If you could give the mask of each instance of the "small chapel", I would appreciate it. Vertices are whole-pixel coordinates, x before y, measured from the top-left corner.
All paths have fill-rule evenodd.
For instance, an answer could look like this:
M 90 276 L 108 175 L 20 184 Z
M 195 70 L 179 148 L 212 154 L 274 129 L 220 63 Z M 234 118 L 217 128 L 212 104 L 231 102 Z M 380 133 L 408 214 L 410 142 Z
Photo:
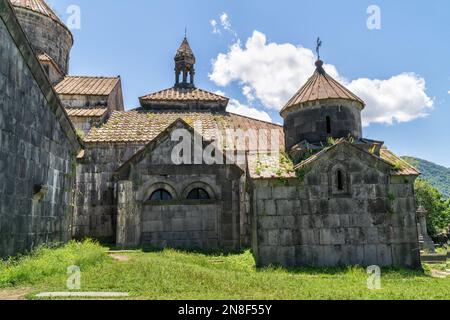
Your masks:
M 125 108 L 122 95 L 121 77 L 69 76 L 69 60 L 73 34 L 43 0 L 11 0 L 16 15 L 62 107 L 71 124 L 71 130 L 79 133 L 80 145 L 74 158 L 73 192 L 61 198 L 70 203 L 66 209 L 67 220 L 58 227 L 66 228 L 70 239 L 95 238 L 124 248 L 145 247 L 228 252 L 251 248 L 258 266 L 280 265 L 288 267 L 309 266 L 345 266 L 352 265 L 420 268 L 420 263 L 414 183 L 420 173 L 388 149 L 382 142 L 363 137 L 361 114 L 367 104 L 328 74 L 321 59 L 315 62 L 315 71 L 284 106 L 280 106 L 283 126 L 228 112 L 228 98 L 198 87 L 195 78 L 196 57 L 186 36 L 174 54 L 174 83 L 139 98 L 139 108 Z M 213 152 L 215 158 L 225 160 L 209 163 L 197 158 L 198 151 L 203 153 L 223 132 L 263 132 L 264 149 L 248 135 L 241 144 L 220 144 Z M 180 141 L 173 138 L 178 129 L 191 134 L 192 148 L 186 157 L 193 161 L 174 162 L 172 155 Z M 227 161 L 238 154 L 243 155 L 243 162 Z M 52 200 L 45 193 L 36 205 Z

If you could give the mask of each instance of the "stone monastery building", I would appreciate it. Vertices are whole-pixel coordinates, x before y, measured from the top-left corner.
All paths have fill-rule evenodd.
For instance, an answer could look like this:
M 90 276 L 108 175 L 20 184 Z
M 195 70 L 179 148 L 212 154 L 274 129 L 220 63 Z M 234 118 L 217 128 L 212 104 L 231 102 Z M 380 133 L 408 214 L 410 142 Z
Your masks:
M 0 148 L 0 255 L 6 255 L 29 249 L 42 242 L 65 241 L 69 238 L 91 237 L 126 247 L 144 246 L 227 251 L 251 247 L 259 266 L 274 264 L 293 266 L 376 265 L 416 268 L 420 266 L 414 183 L 420 173 L 387 149 L 383 142 L 366 139 L 362 135 L 361 114 L 365 103 L 326 73 L 320 60 L 316 61 L 316 71 L 282 109 L 284 127 L 226 112 L 229 99 L 197 87 L 195 81 L 195 55 L 185 37 L 174 58 L 175 82 L 172 87 L 140 97 L 140 108 L 125 111 L 120 78 L 74 76 L 68 74 L 73 35 L 43 0 L 0 0 L 0 127 L 1 131 Z M 176 132 L 190 133 L 192 149 L 179 154 L 185 161 L 176 164 L 172 156 L 181 140 L 173 139 Z M 249 135 L 242 144 L 216 143 L 224 132 L 238 132 L 237 138 L 250 132 L 258 133 L 258 139 Z M 211 146 L 216 146 L 210 154 L 219 161 L 208 163 L 197 157 Z M 16 146 L 24 145 L 24 150 L 15 156 L 9 147 L 13 138 Z M 238 154 L 243 155 L 243 162 L 228 161 Z M 31 137 L 20 129 L 33 128 Z M 33 113 L 24 115 L 28 107 Z

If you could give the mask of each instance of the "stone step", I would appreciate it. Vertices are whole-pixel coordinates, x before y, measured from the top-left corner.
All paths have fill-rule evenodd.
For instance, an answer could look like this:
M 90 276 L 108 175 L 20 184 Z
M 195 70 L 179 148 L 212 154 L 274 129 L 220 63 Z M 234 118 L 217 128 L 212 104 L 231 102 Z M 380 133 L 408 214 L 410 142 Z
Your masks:
M 446 263 L 447 261 L 447 255 L 445 254 L 423 254 L 422 256 L 421 254 L 421 259 L 422 263 Z

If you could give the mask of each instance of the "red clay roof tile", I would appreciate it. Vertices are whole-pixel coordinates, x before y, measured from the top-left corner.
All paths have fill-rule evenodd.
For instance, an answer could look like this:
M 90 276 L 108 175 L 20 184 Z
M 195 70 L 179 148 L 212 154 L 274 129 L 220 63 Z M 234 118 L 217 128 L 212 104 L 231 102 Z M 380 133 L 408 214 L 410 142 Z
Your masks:
M 67 76 L 55 86 L 55 89 L 58 94 L 67 95 L 87 95 L 104 96 L 108 96 L 113 90 L 116 86 L 119 81 L 120 81 L 120 77 L 97 77 L 75 76 Z

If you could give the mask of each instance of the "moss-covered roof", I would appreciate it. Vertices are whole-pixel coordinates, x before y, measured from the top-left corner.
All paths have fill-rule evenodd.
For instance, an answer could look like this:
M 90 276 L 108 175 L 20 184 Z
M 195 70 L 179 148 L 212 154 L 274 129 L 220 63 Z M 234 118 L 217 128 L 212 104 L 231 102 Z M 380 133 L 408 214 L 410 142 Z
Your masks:
M 282 178 L 295 178 L 296 176 L 294 168 L 294 163 L 283 153 L 278 154 L 262 153 L 250 153 L 248 157 L 248 169 L 250 177 L 254 179 Z
M 249 154 L 248 161 L 249 176 L 255 179 L 286 178 L 293 178 L 297 176 L 297 171 L 306 167 L 337 146 L 341 144 L 348 144 L 368 154 L 392 167 L 391 170 L 391 174 L 395 176 L 411 176 L 420 175 L 419 171 L 397 156 L 391 151 L 387 149 L 381 149 L 379 155 L 374 152 L 367 151 L 367 146 L 365 145 L 349 142 L 344 139 L 339 139 L 334 144 L 326 147 L 317 152 L 300 162 L 298 165 L 294 165 L 293 161 L 283 154 L 280 154 L 279 156 L 262 153 Z
M 224 134 L 226 129 L 235 130 L 242 129 L 245 133 L 245 130 L 259 130 L 264 129 L 270 134 L 271 130 L 276 130 L 279 135 L 279 147 L 284 145 L 284 136 L 283 127 L 278 125 L 226 112 L 181 112 L 149 111 L 141 109 L 124 112 L 114 112 L 106 124 L 99 128 L 93 128 L 87 135 L 84 140 L 87 143 L 147 143 L 151 141 L 176 120 L 181 119 L 193 127 L 197 122 L 201 123 L 203 132 L 200 132 L 204 138 L 210 140 L 214 138 L 212 135 L 218 130 Z
M 387 149 L 382 149 L 380 152 L 380 157 L 384 160 L 389 163 L 393 166 L 392 170 L 394 175 L 402 175 L 406 176 L 411 175 L 420 175 L 420 171 L 415 168 L 408 163 L 407 162 L 396 155 L 391 151 Z

